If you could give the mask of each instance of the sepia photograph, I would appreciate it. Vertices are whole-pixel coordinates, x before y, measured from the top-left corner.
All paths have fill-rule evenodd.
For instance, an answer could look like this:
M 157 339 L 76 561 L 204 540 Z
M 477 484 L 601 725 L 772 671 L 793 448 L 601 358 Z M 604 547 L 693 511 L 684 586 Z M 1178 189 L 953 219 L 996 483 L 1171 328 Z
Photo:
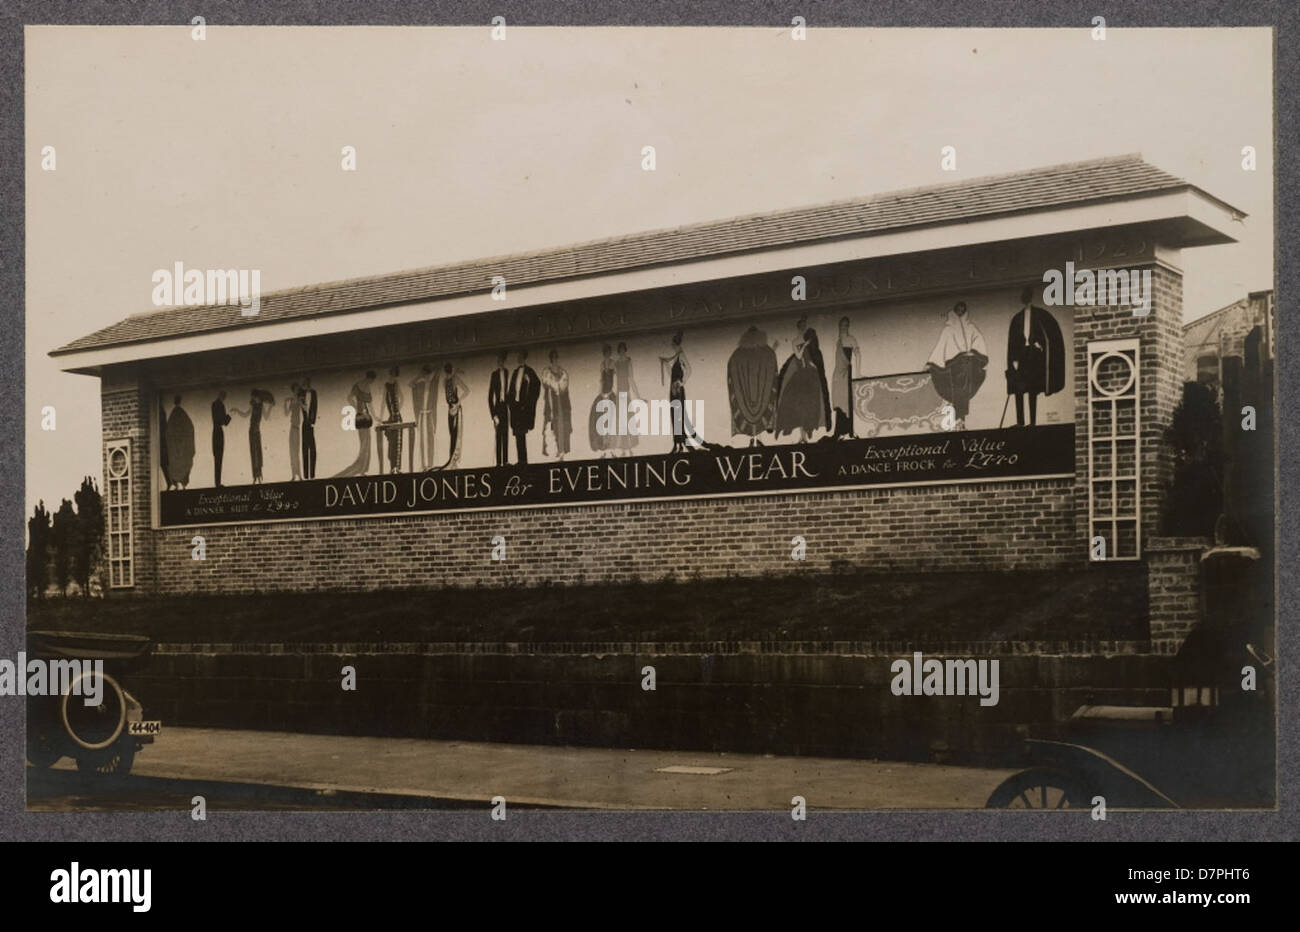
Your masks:
M 27 812 L 68 813 L 457 810 L 502 823 L 518 811 L 769 813 L 795 825 L 824 812 L 986 811 L 997 826 L 1059 809 L 1091 823 L 1130 810 L 1277 811 L 1278 775 L 1274 39 L 1271 27 L 1125 28 L 1085 16 L 1072 28 L 821 28 L 795 9 L 781 20 L 747 27 L 532 26 L 489 15 L 468 26 L 235 26 L 204 18 L 152 26 L 25 27 L 25 648 L 0 659 L 0 693 L 25 697 Z

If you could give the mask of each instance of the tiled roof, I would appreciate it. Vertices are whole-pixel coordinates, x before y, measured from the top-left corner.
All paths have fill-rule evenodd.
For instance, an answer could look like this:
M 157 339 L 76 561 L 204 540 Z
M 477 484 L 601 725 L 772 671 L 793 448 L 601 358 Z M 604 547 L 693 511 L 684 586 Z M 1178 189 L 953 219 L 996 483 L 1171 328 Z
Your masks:
M 1184 325 L 1184 345 L 1189 349 L 1218 344 L 1221 330 L 1228 321 L 1231 312 L 1244 310 L 1248 305 L 1247 299 L 1243 298 Z
M 909 228 L 1152 194 L 1190 185 L 1131 154 L 836 202 L 628 235 L 553 249 L 324 284 L 264 294 L 257 317 L 242 317 L 238 306 L 189 306 L 138 314 L 76 340 L 54 351 L 51 355 L 278 322 L 489 291 L 492 276 L 501 275 L 515 287 L 845 238 L 870 236 Z

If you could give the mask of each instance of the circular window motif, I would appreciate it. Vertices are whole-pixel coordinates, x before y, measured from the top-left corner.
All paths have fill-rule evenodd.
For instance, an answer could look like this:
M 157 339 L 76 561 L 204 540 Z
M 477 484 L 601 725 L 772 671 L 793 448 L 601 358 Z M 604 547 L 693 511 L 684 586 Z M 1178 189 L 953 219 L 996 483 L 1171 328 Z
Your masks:
M 109 461 L 109 474 L 114 478 L 120 478 L 125 476 L 127 471 L 127 458 L 124 449 L 118 448 L 110 452 Z
M 1098 357 L 1092 364 L 1091 379 L 1096 390 L 1102 394 L 1111 397 L 1123 395 L 1133 387 L 1136 376 L 1134 361 L 1127 355 L 1117 352 L 1108 352 Z

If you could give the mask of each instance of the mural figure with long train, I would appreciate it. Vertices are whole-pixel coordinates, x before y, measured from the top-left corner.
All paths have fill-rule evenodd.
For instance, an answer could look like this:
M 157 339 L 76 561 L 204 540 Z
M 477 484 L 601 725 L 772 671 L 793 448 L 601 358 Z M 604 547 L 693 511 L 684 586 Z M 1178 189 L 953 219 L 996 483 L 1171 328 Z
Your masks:
M 361 379 L 354 383 L 348 395 L 348 403 L 355 412 L 352 421 L 353 426 L 358 438 L 358 452 L 354 461 L 333 477 L 341 478 L 366 475 L 369 471 L 371 456 L 371 429 L 374 423 L 371 388 L 376 377 L 374 370 L 368 370 Z
M 727 378 L 732 434 L 749 437 L 749 446 L 761 446 L 758 435 L 774 430 L 776 412 L 778 380 L 777 356 L 774 349 L 768 345 L 766 333 L 752 324 L 741 336 L 728 361 Z
M 691 374 L 691 366 L 683 346 L 683 332 L 679 330 L 671 338 L 671 351 L 669 355 L 659 357 L 662 382 L 666 373 L 669 378 L 669 401 L 673 425 L 673 453 L 683 452 L 689 449 L 706 449 L 710 446 L 698 434 L 689 417 L 686 393 L 686 383 Z
M 831 427 L 830 406 L 823 356 L 820 350 L 816 331 L 807 324 L 807 318 L 800 318 L 796 323 L 792 349 L 778 376 L 776 419 L 776 432 L 778 437 L 797 431 L 799 443 L 808 443 L 815 431 Z
M 188 486 L 195 455 L 195 439 L 193 422 L 181 406 L 182 396 L 177 393 L 173 399 L 174 406 L 166 421 L 166 430 L 164 444 L 166 453 L 168 488 L 184 488 Z

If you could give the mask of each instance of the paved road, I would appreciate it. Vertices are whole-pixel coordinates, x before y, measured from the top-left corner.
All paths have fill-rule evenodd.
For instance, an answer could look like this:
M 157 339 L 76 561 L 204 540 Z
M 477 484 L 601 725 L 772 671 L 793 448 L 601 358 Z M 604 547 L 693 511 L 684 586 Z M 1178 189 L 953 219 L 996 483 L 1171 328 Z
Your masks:
M 205 783 L 224 808 L 440 808 L 448 806 L 487 805 L 494 796 L 504 796 L 510 804 L 585 809 L 699 810 L 789 810 L 793 796 L 803 796 L 810 809 L 899 809 L 982 808 L 992 790 L 1014 771 L 927 764 L 758 755 L 517 745 L 409 739 L 310 735 L 274 732 L 172 727 L 136 756 L 131 778 L 114 794 L 81 781 L 66 758 L 50 773 L 35 775 L 29 785 L 29 807 L 188 808 L 192 786 Z
M 364 794 L 206 780 L 181 780 L 133 775 L 118 784 L 106 784 L 67 768 L 38 771 L 28 768 L 27 809 L 31 811 L 191 811 L 195 795 L 202 795 L 208 811 L 412 810 L 480 808 L 481 804 L 382 794 Z

